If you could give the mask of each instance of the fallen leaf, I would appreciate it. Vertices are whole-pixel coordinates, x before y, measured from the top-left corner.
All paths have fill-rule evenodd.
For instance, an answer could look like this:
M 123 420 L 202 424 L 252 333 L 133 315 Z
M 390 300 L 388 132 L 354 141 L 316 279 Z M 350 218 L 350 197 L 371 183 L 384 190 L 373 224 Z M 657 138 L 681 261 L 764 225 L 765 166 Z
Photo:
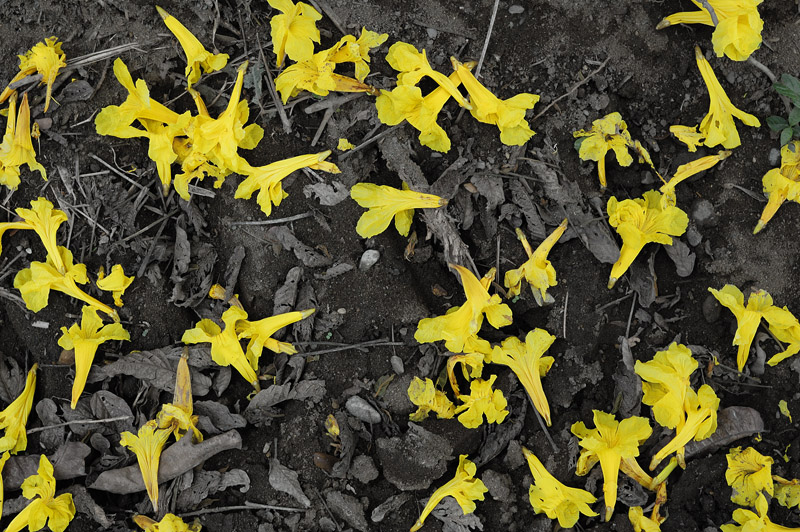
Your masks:
M 655 300 L 657 296 L 657 279 L 654 268 L 654 262 L 655 252 L 650 255 L 647 265 L 642 264 L 641 260 L 634 262 L 629 269 L 629 279 L 631 287 L 638 295 L 637 301 L 643 308 L 649 308 Z
M 198 426 L 202 433 L 207 434 L 218 434 L 233 429 L 245 427 L 247 423 L 244 417 L 238 414 L 231 413 L 228 408 L 219 402 L 211 401 L 196 401 L 194 404 L 194 414 L 199 416 Z
M 493 212 L 497 207 L 505 201 L 502 178 L 484 174 L 482 175 L 475 175 L 469 180 L 476 188 L 479 194 L 487 200 L 485 211 Z
M 690 250 L 689 246 L 681 240 L 677 238 L 673 238 L 673 244 L 670 246 L 663 246 L 667 254 L 674 263 L 676 267 L 676 272 L 679 277 L 687 277 L 692 273 L 695 264 L 696 254 Z
M 514 408 L 510 408 L 512 415 L 501 424 L 494 424 L 487 426 L 485 437 L 474 462 L 478 468 L 486 464 L 498 456 L 507 448 L 509 443 L 516 438 L 520 434 L 524 424 L 528 403 L 526 396 L 521 393 L 513 393 L 509 399 L 509 403 L 513 403 Z
M 353 528 L 362 532 L 366 532 L 369 528 L 364 511 L 364 507 L 356 497 L 333 490 L 325 492 L 325 498 L 328 506 L 334 514 L 340 518 Z
M 24 375 L 17 362 L 13 358 L 6 356 L 2 356 L 2 360 L 0 363 L 0 399 L 5 403 L 11 403 L 19 396 L 23 389 L 25 384 L 26 375 Z
M 333 262 L 332 258 L 327 257 L 297 239 L 290 229 L 285 226 L 276 226 L 270 228 L 266 234 L 266 238 L 271 241 L 276 242 L 284 248 L 291 250 L 300 261 L 306 266 L 311 268 L 330 266 Z
M 86 475 L 85 468 L 85 460 L 92 450 L 86 444 L 79 442 L 67 442 L 52 454 L 47 456 L 54 468 L 54 476 L 56 480 L 68 480 Z M 39 454 L 22 455 L 11 456 L 3 468 L 2 477 L 5 490 L 14 490 L 19 489 L 23 481 L 28 477 L 37 474 L 40 458 Z
M 303 194 L 308 198 L 315 197 L 322 206 L 334 206 L 339 204 L 350 196 L 350 192 L 347 186 L 338 181 L 332 181 L 331 183 L 321 182 L 313 184 L 305 185 L 303 189 Z
M 442 532 L 469 532 L 472 530 L 483 530 L 483 525 L 479 517 L 474 513 L 465 514 L 455 499 L 451 497 L 445 497 L 430 514 L 442 523 Z M 427 501 L 419 501 L 423 504 Z
M 513 203 L 519 208 L 527 223 L 528 227 L 528 231 L 536 240 L 543 240 L 546 236 L 546 229 L 543 221 L 531 198 L 531 194 L 526 189 L 521 179 L 516 178 L 509 181 L 509 186 Z
M 298 480 L 298 473 L 283 465 L 275 458 L 269 459 L 269 475 L 268 479 L 269 483 L 274 489 L 288 494 L 294 498 L 301 504 L 306 507 L 310 507 L 311 503 L 310 499 L 306 496 L 302 489 Z
M 349 423 L 347 414 L 342 411 L 337 411 L 334 416 L 340 429 L 339 437 L 341 446 L 339 460 L 334 465 L 332 469 L 331 476 L 335 478 L 346 478 L 356 449 L 357 439 Z
M 615 388 L 614 397 L 622 397 L 619 406 L 619 411 L 623 418 L 627 418 L 631 416 L 638 416 L 641 410 L 642 386 L 641 378 L 634 371 L 634 365 L 635 363 L 630 346 L 629 339 L 622 336 L 618 338 L 620 345 L 622 360 L 617 362 L 616 370 L 612 377 L 615 383 Z
M 393 514 L 402 506 L 407 502 L 411 500 L 412 497 L 410 492 L 402 492 L 402 493 L 388 497 L 386 500 L 373 509 L 370 517 L 373 522 L 378 523 L 382 521 L 388 514 Z
M 57 406 L 54 401 L 48 398 L 44 398 L 35 405 L 36 413 L 43 427 L 59 424 L 63 422 L 57 414 Z M 65 440 L 65 432 L 66 426 L 62 426 L 42 431 L 39 435 L 39 443 L 46 449 L 51 451 L 61 446 Z
M 106 419 L 127 416 L 127 419 L 108 423 L 101 426 L 113 434 L 118 434 L 124 431 L 134 431 L 133 425 L 134 417 L 130 407 L 125 400 L 114 394 L 105 390 L 100 390 L 91 397 L 90 405 L 94 419 Z M 95 424 L 95 428 L 99 427 Z
M 242 414 L 248 422 L 258 427 L 260 427 L 269 422 L 279 414 L 273 407 L 280 403 L 291 399 L 291 383 L 286 382 L 282 385 L 272 385 L 267 388 L 260 391 L 254 396 Z
M 177 496 L 176 504 L 179 511 L 187 511 L 195 509 L 211 494 L 223 491 L 230 487 L 240 487 L 239 492 L 246 493 L 250 487 L 250 479 L 246 472 L 240 469 L 232 469 L 224 472 L 202 470 L 194 474 L 191 485 L 187 488 L 180 491 Z
M 93 499 L 84 486 L 80 485 L 73 485 L 66 489 L 65 492 L 72 494 L 74 504 L 77 512 L 88 516 L 104 529 L 111 527 L 113 523 L 108 517 L 104 511 Z

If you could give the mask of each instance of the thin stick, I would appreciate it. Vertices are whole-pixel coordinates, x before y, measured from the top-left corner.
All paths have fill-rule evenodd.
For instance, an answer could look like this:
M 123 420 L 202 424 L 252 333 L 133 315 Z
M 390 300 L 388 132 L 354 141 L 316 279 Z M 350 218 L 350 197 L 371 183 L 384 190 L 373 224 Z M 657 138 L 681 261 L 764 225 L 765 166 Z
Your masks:
M 357 147 L 342 154 L 338 158 L 340 161 L 374 143 L 386 136 L 390 133 L 394 131 L 397 126 L 391 126 L 391 127 L 365 141 Z
M 536 415 L 540 425 L 546 437 L 554 452 L 559 452 L 559 449 L 550 435 L 546 425 L 542 416 L 537 409 L 534 404 L 530 396 L 525 393 Z
M 636 305 L 637 301 L 637 297 L 638 293 L 634 292 L 632 303 L 627 323 L 625 337 L 629 338 L 630 329 L 634 312 Z
M 145 186 L 132 179 L 124 172 L 112 166 L 105 161 L 94 154 L 90 154 L 90 157 L 94 159 L 103 165 L 111 171 L 129 182 L 138 188 L 144 190 L 148 190 Z M 151 192 L 147 191 L 148 195 L 153 200 L 155 197 Z
M 569 291 L 568 289 L 565 298 L 563 316 L 563 338 L 565 338 L 566 340 L 567 330 L 567 315 L 569 296 Z
M 595 308 L 595 312 L 598 312 L 605 309 L 617 304 L 620 303 L 633 295 L 633 292 L 632 292 L 603 305 Z
M 151 245 L 150 245 L 137 273 L 137 277 L 142 277 L 149 263 L 150 258 L 169 220 L 167 217 L 162 223 L 157 232 L 155 236 Z
M 215 513 L 221 513 L 231 511 L 254 510 L 268 510 L 294 512 L 304 512 L 308 509 L 277 506 L 254 503 L 247 501 L 245 505 L 227 506 L 212 508 L 208 508 L 184 514 L 183 517 L 190 517 Z
M 292 124 L 289 119 L 283 104 L 277 92 L 272 73 L 265 56 L 258 32 L 256 32 L 257 42 L 259 49 L 259 56 L 267 74 L 267 79 L 269 92 L 282 123 L 283 129 L 286 134 L 290 134 L 292 131 Z
M 121 242 L 122 243 L 126 242 L 144 233 L 150 229 L 155 226 L 178 213 L 177 209 L 165 215 L 138 231 L 122 239 Z
M 287 223 L 311 217 L 313 217 L 313 213 L 310 211 L 293 216 L 260 221 L 237 221 L 228 223 L 231 226 L 238 226 L 251 225 L 255 226 L 268 225 L 274 225 L 283 223 Z
M 27 435 L 45 431 L 50 429 L 57 428 L 74 424 L 95 424 L 116 422 L 134 418 L 134 416 L 120 416 L 118 417 L 101 419 L 97 420 L 80 420 L 68 421 L 52 425 L 28 429 L 26 432 Z
M 558 102 L 572 94 L 580 87 L 585 84 L 594 76 L 602 70 L 610 60 L 610 55 L 598 68 L 593 71 L 585 78 L 576 84 L 567 92 L 554 100 L 539 113 L 533 117 L 530 121 L 531 122 L 535 121 L 543 115 Z
M 401 346 L 405 344 L 401 342 L 393 342 L 381 340 L 375 341 L 368 341 L 356 344 L 337 347 L 329 349 L 307 352 L 303 353 L 299 353 L 296 355 L 306 357 L 314 355 L 318 355 L 344 351 L 355 349 L 361 349 L 367 347 Z
M 345 29 L 343 24 L 338 16 L 331 8 L 326 1 L 322 0 L 309 0 L 312 5 L 319 11 L 325 13 L 334 25 L 343 35 L 347 35 L 348 32 Z
M 490 39 L 493 30 L 499 5 L 499 0 L 495 0 L 492 13 L 489 24 L 483 47 L 475 72 L 476 79 L 480 74 L 480 73 L 485 56 L 487 52 Z

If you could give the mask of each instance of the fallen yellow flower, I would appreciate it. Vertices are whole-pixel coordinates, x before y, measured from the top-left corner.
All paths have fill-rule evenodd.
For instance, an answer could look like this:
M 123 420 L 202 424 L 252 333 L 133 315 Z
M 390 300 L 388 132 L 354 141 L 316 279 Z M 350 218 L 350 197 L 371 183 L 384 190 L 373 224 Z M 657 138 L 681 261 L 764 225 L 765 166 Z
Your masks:
M 2 456 L 0 456 L 0 515 L 2 515 L 3 506 L 4 500 L 4 488 L 2 476 L 2 471 L 7 461 L 10 457 L 10 453 L 7 451 L 2 453 Z
M 82 319 L 80 325 L 74 323 L 68 330 L 65 326 L 61 328 L 62 334 L 58 341 L 59 346 L 67 350 L 74 350 L 75 366 L 75 377 L 72 388 L 71 407 L 74 410 L 86 383 L 94 357 L 99 346 L 106 341 L 117 340 L 130 340 L 130 336 L 120 323 L 104 325 L 95 308 L 87 305 L 82 308 Z
M 323 17 L 315 8 L 303 2 L 294 3 L 290 0 L 268 0 L 269 6 L 282 12 L 282 14 L 274 15 L 270 21 L 273 50 L 276 55 L 278 68 L 282 67 L 286 54 L 292 60 L 298 62 L 310 59 L 314 50 L 314 43 L 320 43 L 320 34 L 315 23 Z
M 531 248 L 522 230 L 517 227 L 516 234 L 529 258 L 519 268 L 507 271 L 504 278 L 504 284 L 508 289 L 508 297 L 512 298 L 520 294 L 522 281 L 524 279 L 529 283 L 536 301 L 541 306 L 554 300 L 547 293 L 547 288 L 557 285 L 555 269 L 547 258 L 550 251 L 566 230 L 568 221 L 566 217 L 562 222 L 548 237 L 544 239 L 534 252 Z
M 135 453 L 139 467 L 142 473 L 143 481 L 155 512 L 158 513 L 158 500 L 159 496 L 158 473 L 160 459 L 163 448 L 172 432 L 172 429 L 158 429 L 156 421 L 150 420 L 141 427 L 136 435 L 126 431 L 121 434 L 120 445 L 128 448 Z
M 770 457 L 762 455 L 750 446 L 743 451 L 740 447 L 731 448 L 727 456 L 727 468 L 725 476 L 727 484 L 732 488 L 731 502 L 741 506 L 754 506 L 759 495 L 764 492 L 772 496 L 774 492 L 774 487 L 771 469 L 774 460 Z
M 732 518 L 738 524 L 724 524 L 720 527 L 722 532 L 793 532 L 800 531 L 800 528 L 791 528 L 775 524 L 769 518 L 767 514 L 769 504 L 762 493 L 756 500 L 755 505 L 756 512 L 740 508 L 734 510 Z
M 129 277 L 125 275 L 122 265 L 116 264 L 112 267 L 110 275 L 106 276 L 103 269 L 98 274 L 98 278 L 96 284 L 99 289 L 103 291 L 108 291 L 112 292 L 115 304 L 118 308 L 123 306 L 121 298 L 125 291 L 135 279 L 133 276 Z
M 763 192 L 768 196 L 768 201 L 753 232 L 755 234 L 761 231 L 776 213 L 779 207 L 787 200 L 800 203 L 800 141 L 792 141 L 781 147 L 781 167 L 769 170 L 762 178 Z
M 553 477 L 534 454 L 526 448 L 522 447 L 523 452 L 533 476 L 533 483 L 529 488 L 529 497 L 530 503 L 536 514 L 545 513 L 549 519 L 558 519 L 560 527 L 567 529 L 575 526 L 580 515 L 593 516 L 598 515 L 588 505 L 595 503 L 596 499 L 592 494 L 585 490 L 566 486 Z
M 688 215 L 677 206 L 665 206 L 660 192 L 652 190 L 644 193 L 642 199 L 627 199 L 619 201 L 613 196 L 608 200 L 607 209 L 609 217 L 609 224 L 616 229 L 623 241 L 619 258 L 612 268 L 608 285 L 609 289 L 613 287 L 619 278 L 625 273 L 646 244 L 652 242 L 668 245 L 672 245 L 672 236 L 680 236 L 686 231 L 688 224 Z
M 337 150 L 342 151 L 348 151 L 356 147 L 353 145 L 348 139 L 344 138 L 340 138 L 337 145 Z
M 449 419 L 453 417 L 455 413 L 455 408 L 452 402 L 448 399 L 444 393 L 436 388 L 432 380 L 427 378 L 423 380 L 418 377 L 414 377 L 408 388 L 407 393 L 410 401 L 417 407 L 416 411 L 409 415 L 409 420 L 417 422 L 422 421 L 426 419 L 430 412 L 436 413 L 438 418 L 443 419 Z
M 356 228 L 357 233 L 363 238 L 370 238 L 379 234 L 386 230 L 394 218 L 395 227 L 400 235 L 407 236 L 413 219 L 414 209 L 423 208 L 436 208 L 447 205 L 447 200 L 435 195 L 418 192 L 409 189 L 408 185 L 404 181 L 401 190 L 389 186 L 366 183 L 356 183 L 351 189 L 351 196 L 360 206 L 370 209 L 359 218 Z
M 15 92 L 10 101 L 6 128 L 0 146 L 0 184 L 7 186 L 10 190 L 16 190 L 20 182 L 20 169 L 23 164 L 28 166 L 29 172 L 38 171 L 43 179 L 47 180 L 46 171 L 42 165 L 36 161 L 36 155 L 32 142 L 30 132 L 30 111 L 27 94 L 25 93 L 17 115 L 16 108 L 17 97 Z
M 58 251 L 57 234 L 60 225 L 68 219 L 66 213 L 58 209 L 54 209 L 53 204 L 48 200 L 40 196 L 37 200 L 31 200 L 31 209 L 17 208 L 15 211 L 24 221 L 28 226 L 27 228 L 34 230 L 44 246 L 48 256 L 60 272 L 65 272 L 67 268 L 63 260 Z
M 0 428 L 4 429 L 4 434 L 0 441 L 0 452 L 8 452 L 12 454 L 16 454 L 21 451 L 25 451 L 27 447 L 27 438 L 26 425 L 31 410 L 36 384 L 36 372 L 39 364 L 34 364 L 28 372 L 25 386 L 21 394 L 0 413 Z
M 449 382 L 453 391 L 457 398 L 461 396 L 460 390 L 455 372 L 455 366 L 460 363 L 462 368 L 462 373 L 465 379 L 469 380 L 481 377 L 483 367 L 485 362 L 485 356 L 481 353 L 464 353 L 462 354 L 453 354 L 448 357 L 446 368 Z
M 678 424 L 674 438 L 669 442 L 653 456 L 650 465 L 651 471 L 664 459 L 672 453 L 676 453 L 678 464 L 685 469 L 684 448 L 691 440 L 699 441 L 708 438 L 717 430 L 717 412 L 719 405 L 719 399 L 711 387 L 703 384 L 696 393 L 691 389 L 687 389 L 684 404 L 685 418 Z
M 259 167 L 252 167 L 245 162 L 240 172 L 248 177 L 238 185 L 234 198 L 239 199 L 249 199 L 255 191 L 259 190 L 256 200 L 267 217 L 271 214 L 273 203 L 277 208 L 288 195 L 282 188 L 281 181 L 290 174 L 302 168 L 308 168 L 333 173 L 340 173 L 339 168 L 334 164 L 325 160 L 332 152 L 328 150 L 323 152 L 298 156 L 274 162 L 268 165 Z
M 793 508 L 800 505 L 800 480 L 794 479 L 790 481 L 774 474 L 772 478 L 774 482 L 774 498 L 779 504 L 788 508 Z
M 784 351 L 773 356 L 767 361 L 768 365 L 773 366 L 786 359 L 800 352 L 800 322 L 796 318 L 789 327 L 781 327 L 770 324 L 769 329 L 778 341 L 782 342 L 787 344 Z
M 55 487 L 56 483 L 53 473 L 53 467 L 45 455 L 41 455 L 37 474 L 27 477 L 23 482 L 21 487 L 23 496 L 31 501 L 23 510 L 18 513 L 8 525 L 4 532 L 18 532 L 27 526 L 30 531 L 39 531 L 47 525 L 52 532 L 63 532 L 74 517 L 76 511 L 71 494 L 67 492 L 55 497 Z
M 396 42 L 389 49 L 386 60 L 393 69 L 399 72 L 396 84 L 413 86 L 417 85 L 423 77 L 429 77 L 441 87 L 463 107 L 471 110 L 471 105 L 458 90 L 456 84 L 447 76 L 433 69 L 428 61 L 425 49 L 420 52 L 411 44 L 402 42 Z
M 547 426 L 551 426 L 551 416 L 548 402 L 541 383 L 541 377 L 545 376 L 554 362 L 554 358 L 550 356 L 543 356 L 555 340 L 555 336 L 542 329 L 537 328 L 527 334 L 524 345 L 517 337 L 510 337 L 503 341 L 501 346 L 494 347 L 491 358 L 492 363 L 508 366 L 515 374 L 525 389 L 533 405 L 545 420 Z
M 665 519 L 661 518 L 654 520 L 645 516 L 640 505 L 635 507 L 630 507 L 628 515 L 629 520 L 634 528 L 634 532 L 661 532 L 660 525 Z
M 23 55 L 18 56 L 20 61 L 19 66 L 20 72 L 15 75 L 0 95 L 0 103 L 4 102 L 15 91 L 9 88 L 12 84 L 38 72 L 42 77 L 40 84 L 47 84 L 47 92 L 44 112 L 47 112 L 50 103 L 53 85 L 60 69 L 66 66 L 65 60 L 66 56 L 61 47 L 63 43 L 59 42 L 56 36 L 52 36 L 35 45 Z
M 698 146 L 703 146 L 705 138 L 703 134 L 697 131 L 697 126 L 672 125 L 669 129 L 672 134 L 681 142 L 687 145 L 689 152 L 696 152 Z
M 450 351 L 455 353 L 463 351 L 466 342 L 479 331 L 483 321 L 484 313 L 492 326 L 498 328 L 512 324 L 512 311 L 506 304 L 502 303 L 499 295 L 489 295 L 487 290 L 494 278 L 495 272 L 493 267 L 480 281 L 467 269 L 459 265 L 449 264 L 453 268 L 459 272 L 467 300 L 462 306 L 451 307 L 445 315 L 420 320 L 414 336 L 417 341 L 421 343 L 434 342 L 438 340 L 445 340 L 445 347 Z
M 493 390 L 492 386 L 497 376 L 493 374 L 488 380 L 474 379 L 470 382 L 470 395 L 460 395 L 459 399 L 463 404 L 455 408 L 455 413 L 459 415 L 458 420 L 465 428 L 476 428 L 482 424 L 485 415 L 487 423 L 502 423 L 509 413 L 507 409 L 507 401 L 500 390 Z
M 166 26 L 177 38 L 186 56 L 187 65 L 185 69 L 185 75 L 187 79 L 187 86 L 190 87 L 199 80 L 202 71 L 209 73 L 220 70 L 226 66 L 229 56 L 225 54 L 214 54 L 207 51 L 196 37 L 182 24 L 174 17 L 170 15 L 160 6 L 155 6 L 158 12 Z
M 675 206 L 676 202 L 675 187 L 686 179 L 715 166 L 716 164 L 730 156 L 732 152 L 727 150 L 721 150 L 716 155 L 703 157 L 679 166 L 675 173 L 669 181 L 660 187 L 660 191 L 663 195 L 662 202 L 663 206 Z
M 500 137 L 502 144 L 520 146 L 526 143 L 535 133 L 530 128 L 525 118 L 527 110 L 532 109 L 539 100 L 539 96 L 527 93 L 520 93 L 506 100 L 501 100 L 478 81 L 468 68 L 453 58 L 451 58 L 452 64 L 462 83 L 469 94 L 471 106 L 470 112 L 474 118 L 480 122 L 496 125 L 501 133 Z
M 239 339 L 250 338 L 246 352 L 247 359 L 254 369 L 258 368 L 259 360 L 264 347 L 276 353 L 294 354 L 298 351 L 291 343 L 281 342 L 271 337 L 273 334 L 291 324 L 295 323 L 312 315 L 316 309 L 309 309 L 301 311 L 295 311 L 276 315 L 256 321 L 250 321 L 246 319 L 236 321 L 236 332 Z
M 200 532 L 202 528 L 201 524 L 196 519 L 191 525 L 187 525 L 180 517 L 170 513 L 168 513 L 158 522 L 144 515 L 136 515 L 132 518 L 136 524 L 146 532 Z
M 188 347 L 185 347 L 177 367 L 176 379 L 172 402 L 162 405 L 161 409 L 156 418 L 156 422 L 159 429 L 169 429 L 177 441 L 191 430 L 194 443 L 203 442 L 203 436 L 197 427 L 199 417 L 193 414 L 193 403 L 190 371 L 188 365 Z
M 475 500 L 484 500 L 484 495 L 488 490 L 482 481 L 474 477 L 477 470 L 476 465 L 467 459 L 467 455 L 460 455 L 458 467 L 454 478 L 439 488 L 432 494 L 417 521 L 411 528 L 409 532 L 414 532 L 422 527 L 426 518 L 445 497 L 452 496 L 460 506 L 464 514 L 473 513 L 476 507 Z
M 379 34 L 362 27 L 361 34 L 357 39 L 352 35 L 346 35 L 333 47 L 334 52 L 330 56 L 329 60 L 336 64 L 350 62 L 354 63 L 355 67 L 355 79 L 362 83 L 370 72 L 368 64 L 370 61 L 369 53 L 372 48 L 376 48 L 387 40 L 388 34 Z
M 652 407 L 654 418 L 661 425 L 668 428 L 675 429 L 684 419 L 684 404 L 687 392 L 690 388 L 690 376 L 698 367 L 698 363 L 692 356 L 691 352 L 686 346 L 673 342 L 666 350 L 657 352 L 652 360 L 647 362 L 636 361 L 634 368 L 635 373 L 642 378 L 643 403 Z

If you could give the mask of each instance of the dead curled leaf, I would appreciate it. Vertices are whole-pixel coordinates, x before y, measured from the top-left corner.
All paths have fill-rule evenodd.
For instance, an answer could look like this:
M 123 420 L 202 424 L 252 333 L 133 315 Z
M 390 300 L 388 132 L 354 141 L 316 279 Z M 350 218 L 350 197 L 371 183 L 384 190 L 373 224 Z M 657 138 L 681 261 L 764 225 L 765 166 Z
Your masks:
M 51 455 L 47 455 L 54 468 L 54 477 L 58 480 L 68 480 L 86 475 L 85 468 L 85 460 L 92 450 L 86 444 L 79 442 L 67 442 Z M 11 456 L 3 468 L 2 475 L 3 485 L 6 490 L 12 490 L 19 489 L 23 481 L 28 477 L 36 474 L 40 458 L 39 454 Z
M 266 234 L 266 239 L 277 244 L 276 255 L 282 247 L 292 251 L 299 260 L 306 266 L 311 268 L 330 266 L 333 262 L 332 258 L 327 257 L 299 240 L 287 226 L 276 226 L 270 228 Z
M 289 494 L 301 504 L 306 507 L 310 507 L 311 503 L 310 499 L 306 496 L 302 489 L 298 480 L 298 473 L 283 465 L 276 459 L 273 458 L 269 460 L 269 475 L 268 479 L 271 486 L 277 490 Z
M 717 419 L 717 429 L 712 436 L 703 440 L 689 442 L 685 448 L 685 459 L 705 453 L 712 453 L 716 450 L 726 446 L 739 439 L 764 431 L 764 422 L 759 412 L 752 408 L 740 406 L 731 406 L 719 411 Z
M 241 469 L 233 469 L 223 472 L 202 470 L 193 474 L 190 487 L 180 490 L 176 504 L 179 511 L 186 511 L 197 508 L 209 495 L 225 490 L 230 487 L 240 487 L 239 492 L 246 493 L 250 487 L 250 479 L 246 472 Z

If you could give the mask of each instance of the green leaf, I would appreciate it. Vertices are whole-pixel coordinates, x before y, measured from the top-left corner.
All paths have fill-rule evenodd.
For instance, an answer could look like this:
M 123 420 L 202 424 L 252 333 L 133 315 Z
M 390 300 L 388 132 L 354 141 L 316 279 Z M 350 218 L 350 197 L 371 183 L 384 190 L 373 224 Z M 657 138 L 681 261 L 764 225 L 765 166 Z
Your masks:
M 783 130 L 782 131 L 780 135 L 780 144 L 781 146 L 785 145 L 792 139 L 793 135 L 794 132 L 792 128 L 788 127 Z
M 769 128 L 773 131 L 780 131 L 784 129 L 790 125 L 785 118 L 778 116 L 771 116 L 767 117 L 766 121 Z
M 800 107 L 794 107 L 789 115 L 788 120 L 789 125 L 794 126 L 800 123 Z
M 774 84 L 773 87 L 778 93 L 788 98 L 793 102 L 795 106 L 800 106 L 800 80 L 789 74 L 783 74 L 781 77 L 781 81 Z
M 580 151 L 581 143 L 582 145 L 583 141 L 588 137 L 579 137 L 575 140 L 574 145 L 574 149 L 575 147 L 576 151 Z

